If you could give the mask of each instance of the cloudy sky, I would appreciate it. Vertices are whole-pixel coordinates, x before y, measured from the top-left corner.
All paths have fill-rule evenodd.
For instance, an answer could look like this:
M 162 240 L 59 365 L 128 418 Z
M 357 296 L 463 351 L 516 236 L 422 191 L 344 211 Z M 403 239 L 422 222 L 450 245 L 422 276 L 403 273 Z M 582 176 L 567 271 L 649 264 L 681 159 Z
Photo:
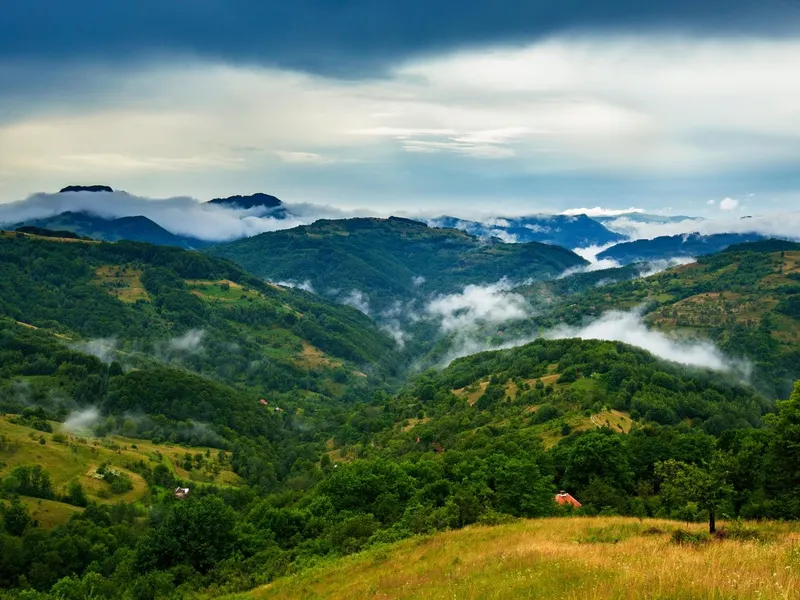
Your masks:
M 292 202 L 320 203 L 346 209 L 400 210 L 501 208 L 507 213 L 639 207 L 653 212 L 740 215 L 800 207 L 800 3 L 793 0 L 718 0 L 590 1 L 510 0 L 452 2 L 440 0 L 138 0 L 134 2 L 29 0 L 4 3 L 0 29 L 0 203 L 71 184 L 103 183 L 149 197 L 188 196 L 203 200 L 217 196 L 264 191 Z

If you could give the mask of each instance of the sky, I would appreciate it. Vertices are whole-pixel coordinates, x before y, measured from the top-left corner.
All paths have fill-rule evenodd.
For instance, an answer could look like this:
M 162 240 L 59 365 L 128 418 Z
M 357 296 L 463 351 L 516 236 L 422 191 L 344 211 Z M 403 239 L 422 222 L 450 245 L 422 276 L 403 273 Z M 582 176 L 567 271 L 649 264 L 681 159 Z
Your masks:
M 528 213 L 582 209 L 599 214 L 621 209 L 729 218 L 800 207 L 800 3 L 793 0 L 590 1 L 504 0 L 472 2 L 361 0 L 138 0 L 134 2 L 32 0 L 6 3 L 0 23 L 0 204 L 74 184 L 105 184 L 149 198 L 187 197 L 199 200 L 262 191 L 294 203 L 316 203 L 344 210 Z

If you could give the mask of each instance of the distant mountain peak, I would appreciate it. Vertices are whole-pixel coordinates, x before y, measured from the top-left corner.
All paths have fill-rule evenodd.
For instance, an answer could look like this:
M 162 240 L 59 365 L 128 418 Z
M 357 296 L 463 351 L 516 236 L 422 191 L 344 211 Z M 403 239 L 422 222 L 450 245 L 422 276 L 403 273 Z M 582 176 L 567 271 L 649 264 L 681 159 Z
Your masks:
M 59 193 L 74 192 L 113 192 L 114 190 L 110 186 L 102 185 L 91 185 L 87 186 L 77 185 L 71 185 L 61 189 Z
M 209 201 L 209 204 L 225 205 L 245 209 L 250 209 L 259 207 L 272 208 L 277 208 L 283 205 L 282 201 L 276 197 L 265 193 L 257 193 L 250 195 L 236 195 L 224 198 L 216 198 Z

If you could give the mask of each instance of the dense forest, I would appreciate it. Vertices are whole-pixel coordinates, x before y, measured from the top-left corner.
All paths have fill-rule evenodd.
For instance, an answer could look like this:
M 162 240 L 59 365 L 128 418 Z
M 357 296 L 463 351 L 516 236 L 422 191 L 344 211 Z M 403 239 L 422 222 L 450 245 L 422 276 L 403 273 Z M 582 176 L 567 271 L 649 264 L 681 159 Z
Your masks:
M 521 281 L 528 279 L 536 281 L 553 278 L 569 268 L 587 265 L 586 261 L 567 249 L 542 243 L 508 244 L 495 240 L 489 243 L 462 231 L 430 227 L 416 221 L 392 217 L 388 219 L 319 220 L 312 225 L 262 234 L 254 237 L 209 248 L 208 252 L 234 260 L 252 273 L 276 281 L 308 282 L 320 295 L 341 299 L 354 292 L 361 294 L 376 314 L 391 308 L 397 301 L 406 302 L 436 293 L 453 293 L 470 284 L 494 283 L 506 277 Z
M 414 372 L 414 346 L 399 351 L 395 341 L 358 310 L 330 303 L 310 293 L 268 284 L 230 262 L 201 253 L 127 242 L 112 244 L 18 232 L 0 239 L 0 598 L 31 600 L 101 598 L 155 599 L 212 597 L 249 589 L 324 561 L 385 543 L 442 530 L 562 514 L 653 516 L 701 522 L 741 518 L 800 519 L 800 383 L 781 401 L 769 388 L 793 374 L 795 345 L 783 336 L 796 317 L 796 248 L 764 244 L 739 248 L 651 278 L 596 287 L 603 275 L 589 273 L 527 289 L 547 308 L 533 323 L 575 322 L 605 305 L 623 308 L 653 301 L 648 318 L 654 327 L 700 327 L 702 314 L 684 301 L 724 285 L 737 303 L 758 292 L 766 309 L 709 324 L 720 344 L 756 356 L 761 339 L 765 349 L 752 384 L 734 374 L 680 366 L 626 344 L 605 341 L 537 339 L 521 347 L 476 354 L 455 360 L 445 369 Z M 554 493 L 566 489 L 584 504 L 578 511 L 555 504 Z M 633 266 L 618 277 L 635 276 Z

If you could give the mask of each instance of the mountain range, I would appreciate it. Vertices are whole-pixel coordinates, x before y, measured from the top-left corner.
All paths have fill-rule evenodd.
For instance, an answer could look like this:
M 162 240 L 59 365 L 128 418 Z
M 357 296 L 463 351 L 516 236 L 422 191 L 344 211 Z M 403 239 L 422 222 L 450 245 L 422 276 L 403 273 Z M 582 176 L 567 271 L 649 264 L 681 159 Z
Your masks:
M 505 242 L 539 242 L 562 246 L 570 249 L 594 246 L 602 246 L 623 241 L 627 237 L 609 230 L 595 220 L 585 215 L 568 216 L 557 215 L 537 215 L 511 218 L 499 217 L 483 222 L 465 220 L 449 216 L 445 216 L 425 221 L 432 226 L 460 229 L 472 235 L 483 238 L 497 237 Z
M 657 260 L 667 260 L 681 258 L 693 258 L 719 252 L 733 245 L 765 239 L 765 236 L 755 233 L 727 233 L 704 235 L 697 233 L 692 233 L 623 242 L 612 246 L 597 255 L 598 260 L 609 259 L 624 265 L 636 262 L 643 262 Z
M 311 225 L 262 234 L 242 240 L 207 248 L 208 253 L 228 258 L 259 276 L 277 282 L 292 282 L 296 285 L 306 284 L 323 296 L 359 304 L 363 298 L 362 310 L 382 312 L 398 302 L 403 303 L 433 295 L 454 293 L 469 285 L 496 283 L 505 277 L 519 281 L 553 278 L 567 269 L 588 265 L 587 261 L 565 248 L 536 242 L 509 244 L 493 239 L 486 241 L 459 230 L 430 227 L 421 222 L 393 217 L 388 219 L 358 218 L 339 220 L 320 220 Z

